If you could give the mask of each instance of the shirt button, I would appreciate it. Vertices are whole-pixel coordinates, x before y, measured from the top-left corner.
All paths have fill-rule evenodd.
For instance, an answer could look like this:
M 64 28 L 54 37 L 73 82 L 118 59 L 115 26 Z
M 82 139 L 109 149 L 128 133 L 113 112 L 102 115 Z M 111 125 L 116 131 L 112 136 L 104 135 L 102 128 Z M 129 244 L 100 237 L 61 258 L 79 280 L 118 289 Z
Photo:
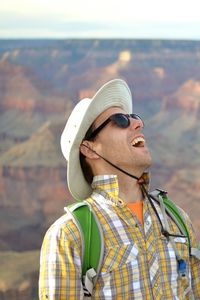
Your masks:
M 158 287 L 158 283 L 155 283 L 154 286 L 157 287 Z
M 138 246 L 138 247 L 140 250 L 139 249 L 140 253 L 141 254 L 145 254 L 145 250 L 143 246 L 141 245 Z
M 166 237 L 162 236 L 161 235 L 161 240 L 166 243 L 168 243 L 168 239 Z
M 151 223 L 148 221 L 145 222 L 147 226 L 148 225 Z
M 124 202 L 120 199 L 119 198 L 118 203 L 120 206 L 123 206 Z

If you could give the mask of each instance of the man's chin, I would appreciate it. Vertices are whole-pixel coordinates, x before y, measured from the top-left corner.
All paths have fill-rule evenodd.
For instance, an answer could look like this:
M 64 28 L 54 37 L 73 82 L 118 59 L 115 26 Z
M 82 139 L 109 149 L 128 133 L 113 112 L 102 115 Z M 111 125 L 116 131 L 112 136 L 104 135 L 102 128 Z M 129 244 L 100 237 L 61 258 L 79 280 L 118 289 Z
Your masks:
M 144 158 L 144 163 L 146 166 L 146 168 L 149 168 L 153 163 L 152 157 L 148 149 L 147 148 L 147 152 Z
M 152 159 L 148 159 L 150 160 L 146 160 L 143 165 L 143 170 L 144 172 L 149 169 L 152 165 L 153 163 Z
M 153 163 L 153 159 L 152 158 L 150 154 L 147 162 L 147 168 L 151 167 Z
M 145 171 L 146 173 L 151 166 L 152 166 L 153 162 L 151 156 L 149 156 L 149 158 L 143 161 L 143 165 L 141 167 L 141 176 Z

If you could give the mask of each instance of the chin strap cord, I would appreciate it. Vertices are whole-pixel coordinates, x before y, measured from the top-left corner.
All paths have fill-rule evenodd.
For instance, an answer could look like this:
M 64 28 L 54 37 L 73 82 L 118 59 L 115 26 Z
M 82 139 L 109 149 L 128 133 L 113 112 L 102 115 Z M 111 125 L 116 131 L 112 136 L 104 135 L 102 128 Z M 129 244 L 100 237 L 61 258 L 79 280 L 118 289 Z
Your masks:
M 139 178 L 125 171 L 108 160 L 99 154 L 97 152 L 86 145 L 82 143 L 81 145 L 84 146 L 94 153 L 106 162 L 116 169 L 129 176 L 137 180 L 139 180 Z

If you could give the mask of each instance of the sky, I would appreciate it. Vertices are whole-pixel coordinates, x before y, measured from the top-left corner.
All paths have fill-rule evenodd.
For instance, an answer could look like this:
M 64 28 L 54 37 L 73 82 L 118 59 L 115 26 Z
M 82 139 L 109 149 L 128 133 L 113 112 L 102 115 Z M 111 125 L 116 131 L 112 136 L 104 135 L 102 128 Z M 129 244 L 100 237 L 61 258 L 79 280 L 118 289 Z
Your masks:
M 200 40 L 200 0 L 124 0 L 120 1 L 114 0 L 65 0 L 5 0 L 0 2 L 0 38 L 130 38 L 149 39 L 153 38 L 157 39 L 179 39 Z

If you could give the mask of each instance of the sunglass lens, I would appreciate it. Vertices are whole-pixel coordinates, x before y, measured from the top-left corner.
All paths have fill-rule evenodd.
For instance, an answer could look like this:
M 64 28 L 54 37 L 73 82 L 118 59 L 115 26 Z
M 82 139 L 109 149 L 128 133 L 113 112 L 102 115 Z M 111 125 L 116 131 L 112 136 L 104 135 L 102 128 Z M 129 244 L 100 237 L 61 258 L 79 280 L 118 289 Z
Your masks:
M 136 114 L 130 114 L 130 117 L 134 119 L 139 120 L 142 122 L 142 123 L 144 127 L 144 122 L 140 116 Z
M 130 123 L 129 119 L 126 115 L 122 114 L 116 114 L 112 116 L 111 117 L 112 121 L 113 121 L 121 128 L 126 128 L 128 127 Z

